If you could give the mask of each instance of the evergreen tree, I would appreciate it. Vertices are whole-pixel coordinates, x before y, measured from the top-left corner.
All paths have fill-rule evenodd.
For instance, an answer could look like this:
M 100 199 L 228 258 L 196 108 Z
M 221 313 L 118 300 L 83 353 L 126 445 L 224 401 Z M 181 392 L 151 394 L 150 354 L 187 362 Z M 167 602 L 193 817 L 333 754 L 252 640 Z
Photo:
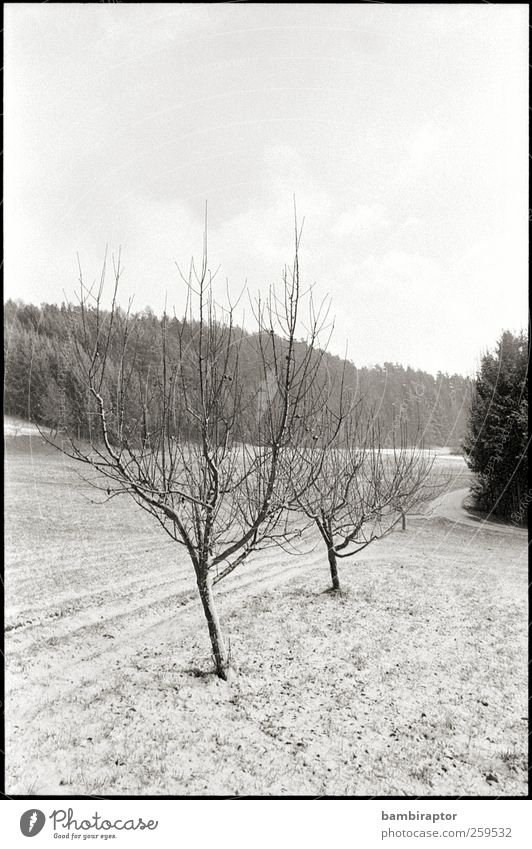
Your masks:
M 528 337 L 523 333 L 515 335 L 506 330 L 498 341 L 494 352 L 484 354 L 477 377 L 471 407 L 468 431 L 464 445 L 469 467 L 477 476 L 474 492 L 477 504 L 481 508 L 516 522 L 525 521 L 527 474 L 527 421 Z

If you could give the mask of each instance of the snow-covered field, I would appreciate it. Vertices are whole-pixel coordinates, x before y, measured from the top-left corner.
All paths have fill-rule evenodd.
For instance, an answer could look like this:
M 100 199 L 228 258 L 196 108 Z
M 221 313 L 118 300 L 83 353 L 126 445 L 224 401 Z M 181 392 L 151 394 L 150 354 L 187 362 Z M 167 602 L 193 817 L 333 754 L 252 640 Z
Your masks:
M 296 558 L 275 550 L 258 555 L 217 588 L 220 612 L 238 674 L 230 686 L 212 677 L 208 638 L 191 570 L 181 550 L 159 531 L 157 524 L 131 503 L 114 499 L 106 508 L 92 503 L 95 492 L 80 480 L 72 463 L 20 430 L 6 440 L 6 789 L 9 794 L 358 795 L 526 795 L 527 535 L 456 524 L 436 516 L 409 519 L 407 532 L 398 531 L 342 565 L 343 593 L 329 594 L 325 553 L 308 537 L 306 554 Z M 461 467 L 451 485 L 463 487 L 466 473 Z
M 13 416 L 4 416 L 4 437 L 31 436 L 39 436 L 39 429 L 33 424 L 29 422 Z

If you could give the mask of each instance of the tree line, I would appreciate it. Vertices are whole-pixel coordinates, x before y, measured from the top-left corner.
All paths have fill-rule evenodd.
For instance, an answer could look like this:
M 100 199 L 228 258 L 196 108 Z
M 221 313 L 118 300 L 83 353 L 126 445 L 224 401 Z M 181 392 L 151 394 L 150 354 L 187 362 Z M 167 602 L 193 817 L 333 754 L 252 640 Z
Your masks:
M 80 437 L 89 438 L 91 423 L 87 411 L 86 388 L 71 368 L 64 351 L 72 329 L 72 317 L 81 307 L 43 303 L 39 306 L 8 300 L 4 306 L 4 406 L 6 413 L 22 417 L 43 425 L 51 426 L 56 423 L 59 409 L 66 427 L 75 429 Z M 423 371 L 388 362 L 370 367 L 356 365 L 324 350 L 320 355 L 320 373 L 327 375 L 334 392 L 339 392 L 340 376 L 344 372 L 344 385 L 352 394 L 365 399 L 366 408 L 376 411 L 388 446 L 392 445 L 394 433 L 403 427 L 408 434 L 422 434 L 425 445 L 435 447 L 448 446 L 458 452 L 466 434 L 472 385 L 468 378 L 439 372 L 436 376 Z M 159 347 L 164 320 L 167 352 L 170 361 L 176 361 L 179 344 L 185 347 L 197 331 L 197 321 L 173 317 L 157 317 L 150 309 L 131 315 L 136 327 L 136 369 L 142 381 L 147 375 L 156 373 L 161 355 Z M 239 375 L 243 386 L 253 387 L 262 372 L 256 334 L 240 329 L 242 362 L 239 367 Z M 107 368 L 116 371 L 119 367 L 119 351 L 112 349 L 107 352 Z M 234 413 L 242 419 L 241 426 L 252 441 L 258 437 L 246 420 L 244 410 Z M 144 407 L 139 386 L 130 388 L 129 403 Z M 193 392 L 197 376 L 191 366 L 184 383 Z M 306 343 L 295 339 L 294 348 L 299 356 L 304 356 Z M 109 320 L 110 312 L 101 309 L 102 322 Z M 123 310 L 115 307 L 117 319 L 123 317 Z M 95 332 L 95 327 L 86 329 L 89 334 Z

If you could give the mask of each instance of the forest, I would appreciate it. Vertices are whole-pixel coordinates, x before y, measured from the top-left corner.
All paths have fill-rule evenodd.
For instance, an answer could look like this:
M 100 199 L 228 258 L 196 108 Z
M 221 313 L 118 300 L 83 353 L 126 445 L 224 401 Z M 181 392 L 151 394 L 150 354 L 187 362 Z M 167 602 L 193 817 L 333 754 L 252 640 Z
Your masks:
M 19 416 L 42 425 L 77 430 L 79 437 L 89 436 L 90 418 L 87 413 L 89 403 L 83 382 L 69 364 L 70 337 L 77 307 L 44 303 L 39 306 L 10 300 L 4 304 L 4 409 L 7 414 Z M 399 427 L 413 441 L 423 440 L 425 447 L 448 447 L 459 453 L 466 431 L 472 388 L 471 380 L 460 375 L 438 372 L 436 376 L 421 370 L 389 362 L 372 366 L 356 364 L 326 351 L 319 351 L 319 369 L 326 374 L 333 392 L 342 384 L 351 397 L 363 399 L 365 409 L 378 420 L 384 443 L 391 446 Z M 144 406 L 141 396 L 152 374 L 154 380 L 161 361 L 161 319 L 148 308 L 134 315 L 136 332 L 135 344 L 136 372 L 143 375 L 143 390 L 139 389 L 139 405 Z M 243 352 L 239 369 L 244 385 L 255 383 L 260 366 L 255 336 L 241 329 Z M 182 332 L 193 333 L 193 328 L 174 317 L 168 319 L 165 333 L 170 359 L 177 357 L 177 345 L 183 343 Z M 108 353 L 109 367 L 117 370 L 119 365 L 112 351 Z M 304 356 L 306 342 L 298 342 L 299 356 Z M 194 376 L 191 372 L 189 385 L 193 388 Z M 254 434 L 247 432 L 247 437 L 253 439 Z

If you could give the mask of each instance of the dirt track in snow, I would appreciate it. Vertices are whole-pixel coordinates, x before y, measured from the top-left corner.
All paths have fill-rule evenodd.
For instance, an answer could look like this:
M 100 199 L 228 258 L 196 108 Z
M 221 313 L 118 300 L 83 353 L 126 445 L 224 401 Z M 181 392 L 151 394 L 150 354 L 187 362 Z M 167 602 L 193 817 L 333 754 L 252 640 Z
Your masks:
M 439 517 L 458 524 L 465 525 L 481 530 L 486 530 L 513 535 L 517 537 L 527 538 L 527 530 L 517 526 L 474 514 L 467 506 L 470 499 L 470 492 L 468 488 L 462 488 L 444 494 L 437 498 L 428 509 L 428 518 Z

